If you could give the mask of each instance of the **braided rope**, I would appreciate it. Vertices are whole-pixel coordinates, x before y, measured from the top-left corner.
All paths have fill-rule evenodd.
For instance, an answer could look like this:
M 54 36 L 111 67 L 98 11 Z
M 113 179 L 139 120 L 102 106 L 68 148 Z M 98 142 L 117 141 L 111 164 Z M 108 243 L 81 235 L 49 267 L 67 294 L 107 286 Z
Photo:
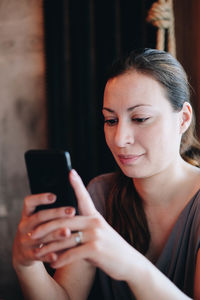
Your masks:
M 167 29 L 168 37 L 168 52 L 170 52 L 175 58 L 176 56 L 176 43 L 175 38 L 174 21 L 173 4 L 173 0 L 158 0 L 158 2 L 153 3 L 153 4 L 149 11 L 147 18 L 147 22 L 151 23 L 158 28 L 157 35 L 157 43 L 156 48 L 160 50 L 165 50 L 165 32 Z

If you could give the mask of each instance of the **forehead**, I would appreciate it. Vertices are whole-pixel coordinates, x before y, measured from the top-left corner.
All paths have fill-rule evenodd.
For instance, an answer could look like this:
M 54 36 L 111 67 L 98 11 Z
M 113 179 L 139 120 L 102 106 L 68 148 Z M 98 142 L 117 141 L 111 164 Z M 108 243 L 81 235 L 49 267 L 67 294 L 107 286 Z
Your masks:
M 128 106 L 144 104 L 145 105 L 151 105 L 156 106 L 165 104 L 166 101 L 169 106 L 169 102 L 166 96 L 165 90 L 161 84 L 149 75 L 143 74 L 135 71 L 131 71 L 126 73 L 109 80 L 106 85 L 104 95 L 104 106 L 111 106 L 115 105 L 120 106 Z

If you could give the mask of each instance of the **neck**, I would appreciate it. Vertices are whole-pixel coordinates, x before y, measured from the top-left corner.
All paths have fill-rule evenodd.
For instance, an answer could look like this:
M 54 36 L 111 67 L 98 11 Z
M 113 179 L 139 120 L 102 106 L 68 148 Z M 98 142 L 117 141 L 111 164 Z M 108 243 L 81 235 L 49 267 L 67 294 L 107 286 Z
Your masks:
M 145 206 L 161 206 L 159 205 L 165 206 L 170 204 L 174 200 L 173 197 L 184 181 L 186 175 L 186 171 L 185 171 L 187 163 L 181 159 L 175 163 L 171 164 L 168 168 L 158 173 L 146 178 L 134 178 L 133 181 L 136 189 L 143 201 Z

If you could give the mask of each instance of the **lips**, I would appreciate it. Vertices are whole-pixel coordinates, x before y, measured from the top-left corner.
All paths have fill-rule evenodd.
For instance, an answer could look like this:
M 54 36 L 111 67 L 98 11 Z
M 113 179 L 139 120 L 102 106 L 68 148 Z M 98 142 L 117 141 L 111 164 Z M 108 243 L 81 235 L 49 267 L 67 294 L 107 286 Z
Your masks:
M 118 158 L 121 163 L 121 164 L 126 165 L 132 164 L 133 163 L 139 159 L 142 155 L 143 154 L 137 155 L 126 155 L 120 154 L 119 153 Z

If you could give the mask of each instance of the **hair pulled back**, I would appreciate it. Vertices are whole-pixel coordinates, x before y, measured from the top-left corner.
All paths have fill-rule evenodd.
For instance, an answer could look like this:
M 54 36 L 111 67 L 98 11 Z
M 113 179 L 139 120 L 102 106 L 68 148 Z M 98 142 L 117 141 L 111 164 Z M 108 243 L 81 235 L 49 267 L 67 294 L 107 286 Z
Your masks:
M 108 80 L 115 77 L 134 70 L 143 74 L 149 75 L 162 85 L 166 94 L 166 96 L 172 107 L 175 111 L 179 111 L 182 109 L 184 102 L 190 102 L 190 87 L 187 76 L 182 66 L 172 55 L 167 52 L 154 49 L 145 49 L 140 52 L 133 51 L 128 55 L 118 60 L 113 64 L 111 68 L 108 76 Z M 183 158 L 187 161 L 195 165 L 199 166 L 199 157 L 200 145 L 195 136 L 195 118 L 193 114 L 192 122 L 188 130 L 183 134 L 180 148 L 180 152 Z
M 111 79 L 128 72 L 135 71 L 152 77 L 163 86 L 166 97 L 170 103 L 174 111 L 179 111 L 182 109 L 184 102 L 190 102 L 190 87 L 186 73 L 181 65 L 173 56 L 166 52 L 153 49 L 145 49 L 139 52 L 133 51 L 126 56 L 114 62 L 109 72 L 107 80 Z M 116 179 L 110 194 L 109 200 L 107 204 L 107 218 L 109 222 L 126 240 L 138 250 L 144 254 L 148 249 L 150 239 L 150 235 L 146 218 L 141 199 L 133 187 L 133 181 L 120 172 L 116 174 Z M 194 165 L 199 166 L 200 164 L 200 145 L 195 136 L 194 130 L 195 126 L 194 114 L 193 116 L 191 124 L 187 131 L 182 136 L 180 148 L 180 153 L 183 159 Z

